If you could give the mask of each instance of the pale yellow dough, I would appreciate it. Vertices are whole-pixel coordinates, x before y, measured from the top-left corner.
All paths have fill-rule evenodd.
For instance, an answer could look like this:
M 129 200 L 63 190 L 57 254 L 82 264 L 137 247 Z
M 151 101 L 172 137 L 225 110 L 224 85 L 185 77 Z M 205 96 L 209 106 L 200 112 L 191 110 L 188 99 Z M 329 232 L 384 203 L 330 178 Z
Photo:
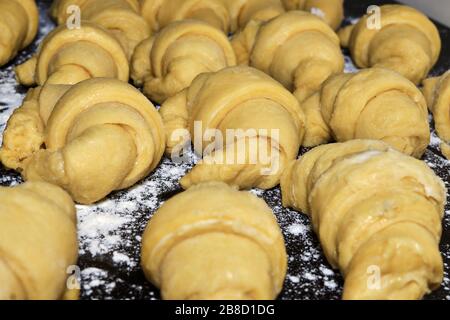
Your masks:
M 188 142 L 187 136 L 176 135 L 179 129 L 189 130 L 192 141 L 204 141 L 203 146 L 194 143 L 196 153 L 205 155 L 203 160 L 195 166 L 193 170 L 181 180 L 182 187 L 187 188 L 202 181 L 221 181 L 244 188 L 258 187 L 268 189 L 278 185 L 280 176 L 287 162 L 296 158 L 304 136 L 304 115 L 295 97 L 281 85 L 262 72 L 248 67 L 232 67 L 215 73 L 203 74 L 197 77 L 189 88 L 166 101 L 160 111 L 166 128 L 167 154 L 171 155 Z M 226 140 L 227 129 L 254 130 L 253 135 L 236 136 L 234 142 L 226 141 L 213 150 L 207 148 L 211 143 L 204 135 L 211 129 L 218 129 Z M 270 163 L 262 161 L 259 155 L 267 147 L 266 155 L 270 157 Z M 195 122 L 201 122 L 201 132 L 195 132 Z M 271 129 L 278 130 L 278 137 L 271 134 Z M 267 174 L 262 173 L 263 169 L 268 169 Z
M 282 289 L 287 269 L 287 257 L 282 233 L 272 212 L 264 201 L 249 193 L 237 191 L 221 183 L 214 182 L 197 185 L 165 202 L 149 222 L 142 239 L 141 263 L 147 279 L 161 289 L 163 299 L 174 300 L 262 300 L 275 299 Z
M 284 12 L 284 9 L 281 0 L 141 0 L 141 14 L 148 22 L 154 31 L 160 30 L 172 22 L 190 19 L 205 22 L 227 33 L 231 32 L 233 33 L 240 29 L 245 27 L 248 22 L 252 20 L 268 20 Z
M 299 101 L 304 100 L 320 89 L 321 84 L 331 75 L 343 72 L 345 64 L 339 43 L 339 39 L 335 32 L 322 20 L 314 15 L 303 11 L 291 11 L 265 23 L 251 21 L 244 30 L 233 38 L 232 42 L 239 64 L 247 64 L 261 70 L 270 75 L 295 94 Z
M 46 83 L 53 84 L 75 84 L 83 80 L 99 77 L 103 77 L 116 78 L 123 81 L 128 82 L 129 76 L 129 65 L 125 51 L 118 40 L 107 31 L 95 24 L 83 22 L 81 28 L 72 30 L 63 25 L 55 29 L 44 39 L 36 56 L 16 68 L 16 73 L 19 83 L 30 86 L 37 84 L 42 86 Z
M 345 143 L 326 145 L 314 149 L 292 164 L 285 172 L 281 181 L 283 204 L 288 207 L 292 207 L 311 216 L 313 226 L 320 239 L 325 255 L 332 266 L 340 269 L 345 278 L 343 299 L 420 299 L 425 295 L 438 288 L 443 278 L 443 263 L 439 250 L 441 226 L 446 200 L 446 189 L 444 184 L 425 163 L 391 149 L 388 145 L 379 141 L 361 140 L 355 140 Z
M 315 14 L 320 17 L 335 30 L 339 28 L 344 18 L 344 0 L 282 0 L 283 3 L 287 10 L 300 10 L 309 11 Z
M 280 15 L 285 12 L 283 5 L 281 0 L 215 0 L 224 3 L 228 10 L 231 18 L 231 26 L 230 31 L 233 33 L 246 27 L 250 21 L 267 21 Z
M 77 264 L 78 250 L 75 207 L 69 195 L 59 188 L 50 184 L 38 182 L 34 182 L 11 188 L 0 188 L 0 300 L 52 300 L 61 299 L 67 290 L 66 280 L 68 276 L 67 267 Z
M 154 31 L 159 31 L 174 21 L 189 20 L 195 20 L 204 22 L 225 32 L 229 32 L 230 22 L 231 24 L 229 12 L 220 0 L 140 0 L 141 6 L 141 13 Z
M 334 139 L 339 142 L 343 142 L 354 139 L 374 139 L 384 141 L 403 153 L 419 158 L 423 155 L 430 141 L 430 132 L 427 107 L 425 98 L 418 88 L 410 81 L 394 71 L 380 68 L 371 68 L 352 74 L 343 74 L 332 76 L 324 83 L 320 92 L 313 95 L 302 104 L 307 120 L 304 146 L 310 147 L 329 142 Z
M 187 20 L 171 23 L 156 35 L 142 42 L 137 48 L 132 60 L 132 74 L 135 84 L 144 86 L 144 93 L 159 104 L 189 86 L 195 77 L 202 73 L 219 71 L 223 68 L 236 65 L 236 58 L 232 47 L 226 35 L 221 31 L 201 21 Z
M 450 71 L 449 71 L 439 77 L 426 79 L 423 84 L 423 91 L 427 100 L 429 109 L 433 114 L 436 130 L 439 136 L 443 141 L 441 146 L 441 150 L 446 157 L 450 160 L 450 87 Z
M 113 191 L 130 187 L 150 173 L 158 164 L 164 152 L 165 145 L 163 124 L 158 113 L 152 104 L 136 89 L 120 80 L 97 78 L 81 82 L 73 86 L 48 84 L 42 88 L 31 91 L 23 106 L 16 111 L 10 119 L 4 134 L 3 146 L 0 152 L 0 159 L 6 167 L 19 170 L 27 181 L 45 181 L 58 185 L 67 190 L 77 203 L 89 204 L 100 200 Z
M 0 0 L 0 66 L 4 65 L 16 56 L 18 52 L 28 46 L 34 39 L 37 33 L 39 22 L 39 14 L 38 9 L 34 0 Z
M 341 29 L 340 34 L 342 46 L 349 48 L 354 61 L 360 68 L 375 67 L 384 67 L 398 72 L 416 84 L 420 83 L 428 74 L 437 61 L 441 50 L 441 41 L 439 33 L 435 25 L 421 12 L 413 8 L 402 5 L 383 5 L 380 12 L 380 29 L 376 24 L 377 20 L 375 14 L 362 17 L 357 24 Z
M 90 22 L 101 26 L 109 31 L 120 42 L 126 53 L 128 58 L 131 58 L 135 48 L 139 43 L 151 35 L 151 30 L 149 25 L 145 19 L 140 15 L 140 6 L 138 0 L 54 0 L 51 10 L 51 14 L 58 24 L 66 26 L 68 20 L 71 21 L 69 17 L 74 14 L 68 9 L 72 6 L 77 6 L 80 10 L 82 20 Z

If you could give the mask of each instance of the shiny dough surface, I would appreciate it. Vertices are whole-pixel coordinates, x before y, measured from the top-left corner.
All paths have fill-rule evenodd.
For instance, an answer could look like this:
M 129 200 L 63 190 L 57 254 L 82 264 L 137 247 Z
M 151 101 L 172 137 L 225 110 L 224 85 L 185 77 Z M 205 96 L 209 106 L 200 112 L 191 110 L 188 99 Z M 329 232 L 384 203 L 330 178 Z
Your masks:
M 287 257 L 282 233 L 272 212 L 264 201 L 247 192 L 240 192 L 222 183 L 212 182 L 197 185 L 167 201 L 155 214 L 147 226 L 142 239 L 141 264 L 147 278 L 161 289 L 163 298 L 171 300 L 199 299 L 204 300 L 222 300 L 275 299 L 282 288 L 287 269 Z
M 78 248 L 75 206 L 68 194 L 58 187 L 47 183 L 33 182 L 10 188 L 0 187 L 0 300 L 6 299 L 23 300 L 54 300 L 62 298 L 67 289 L 66 280 L 68 276 L 67 267 L 77 264 Z
M 313 95 L 301 104 L 307 117 L 305 146 L 314 146 L 335 140 L 341 142 L 356 139 L 376 139 L 384 141 L 403 153 L 419 158 L 423 155 L 430 142 L 430 129 L 428 119 L 427 103 L 424 96 L 414 84 L 396 72 L 381 68 L 370 68 L 351 74 L 343 74 L 332 76 L 324 83 L 320 92 Z
M 89 204 L 102 199 L 113 191 L 130 187 L 146 176 L 159 164 L 165 149 L 164 130 L 160 116 L 149 100 L 136 89 L 130 85 L 115 79 L 96 78 L 80 82 L 74 86 L 49 84 L 31 92 L 23 106 L 16 111 L 11 118 L 5 131 L 5 137 L 0 157 L 4 165 L 13 169 L 19 169 L 26 180 L 36 181 L 46 181 L 61 186 L 69 192 L 76 202 Z
M 420 299 L 426 294 L 439 287 L 443 277 L 443 263 L 439 248 L 441 233 L 441 223 L 446 202 L 446 189 L 444 184 L 425 163 L 391 149 L 388 145 L 379 141 L 363 140 L 354 140 L 346 143 L 325 145 L 314 149 L 292 164 L 282 177 L 281 184 L 284 205 L 306 213 L 311 217 L 314 230 L 318 235 L 326 257 L 332 266 L 340 269 L 345 279 L 343 299 Z M 378 282 L 371 286 L 374 269 L 378 276 Z
M 248 140 L 241 149 L 237 141 L 225 143 L 209 152 L 207 141 L 200 146 L 196 145 L 196 152 L 205 156 L 205 159 L 196 165 L 192 171 L 181 180 L 182 187 L 187 188 L 199 182 L 219 180 L 244 188 L 259 187 L 267 190 L 277 185 L 286 162 L 297 157 L 304 133 L 304 115 L 295 97 L 281 85 L 259 70 L 243 66 L 224 69 L 216 73 L 203 74 L 196 78 L 191 86 L 165 102 L 160 111 L 166 129 L 167 155 L 173 154 L 177 147 L 185 145 L 188 141 L 186 136 L 178 136 L 174 134 L 183 129 L 189 133 L 191 138 L 199 135 L 202 140 L 209 129 L 218 130 L 227 138 L 227 129 L 254 130 L 252 135 L 245 136 L 257 144 L 257 148 L 251 148 L 252 144 Z M 259 150 L 268 147 L 267 155 L 271 161 L 266 163 L 258 156 Z M 202 122 L 202 133 L 195 132 L 195 123 Z M 262 174 L 261 169 L 272 169 L 269 174 Z M 228 160 L 227 153 L 232 155 L 232 164 Z M 277 130 L 278 136 L 272 134 L 272 129 Z M 245 161 L 238 162 L 239 158 Z

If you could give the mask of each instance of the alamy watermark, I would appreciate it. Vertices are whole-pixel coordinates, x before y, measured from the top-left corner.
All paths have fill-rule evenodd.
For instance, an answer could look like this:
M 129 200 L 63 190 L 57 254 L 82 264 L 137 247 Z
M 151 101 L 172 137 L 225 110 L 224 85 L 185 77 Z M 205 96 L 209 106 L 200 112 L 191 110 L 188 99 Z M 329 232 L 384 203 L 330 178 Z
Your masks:
M 65 270 L 68 275 L 66 282 L 66 286 L 68 290 L 80 290 L 81 288 L 80 284 L 81 276 L 81 271 L 80 267 L 75 265 L 71 265 Z
M 367 8 L 367 16 L 368 14 L 367 21 L 367 29 L 372 30 L 380 30 L 382 27 L 381 12 L 381 8 L 376 5 L 372 5 Z
M 372 265 L 367 268 L 367 276 L 368 274 L 367 281 L 367 288 L 370 290 L 380 290 L 381 288 L 381 271 L 380 267 L 375 265 Z
M 75 5 L 71 5 L 67 7 L 66 14 L 68 15 L 66 21 L 66 27 L 70 30 L 80 29 L 81 27 L 81 9 L 79 6 Z

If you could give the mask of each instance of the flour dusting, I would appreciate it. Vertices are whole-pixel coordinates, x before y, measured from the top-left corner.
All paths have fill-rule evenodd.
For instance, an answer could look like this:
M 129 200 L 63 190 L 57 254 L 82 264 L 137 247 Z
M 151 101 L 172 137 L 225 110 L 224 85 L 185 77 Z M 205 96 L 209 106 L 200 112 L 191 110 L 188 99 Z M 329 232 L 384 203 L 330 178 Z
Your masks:
M 157 209 L 166 201 L 181 191 L 179 180 L 199 160 L 191 151 L 188 155 L 188 161 L 183 164 L 176 164 L 165 158 L 154 172 L 132 188 L 111 194 L 105 200 L 90 206 L 77 206 L 78 216 L 78 233 L 80 258 L 78 264 L 81 270 L 81 299 L 160 299 L 159 291 L 146 280 L 140 267 L 140 245 L 145 227 Z M 280 188 L 265 191 L 258 189 L 249 191 L 266 201 L 276 216 L 284 235 L 288 256 L 288 273 L 280 299 L 340 299 L 344 282 L 339 272 L 332 269 L 325 259 L 319 243 L 311 228 L 311 221 L 307 216 L 282 206 Z M 22 102 L 27 89 L 18 85 L 14 77 L 14 66 L 25 61 L 36 48 L 46 34 L 54 27 L 46 13 L 50 1 L 40 1 L 41 17 L 41 25 L 38 39 L 27 52 L 22 53 L 9 65 L 0 69 L 0 139 L 6 123 L 11 114 Z M 425 162 L 441 177 L 449 189 L 450 171 L 450 161 L 443 158 L 439 150 L 440 140 L 433 130 L 430 147 L 424 157 Z M 436 297 L 450 299 L 450 243 L 447 239 L 441 246 L 444 262 L 444 279 L 441 289 L 435 293 Z M 0 166 L 0 185 L 11 186 L 23 182 L 19 174 L 6 170 Z M 347 54 L 345 58 L 345 72 L 357 72 L 358 69 Z M 444 237 L 448 232 L 450 225 L 450 206 L 447 205 L 444 220 Z M 351 17 L 346 19 L 346 23 L 356 23 L 359 18 Z M 432 71 L 437 73 L 443 70 L 445 66 Z

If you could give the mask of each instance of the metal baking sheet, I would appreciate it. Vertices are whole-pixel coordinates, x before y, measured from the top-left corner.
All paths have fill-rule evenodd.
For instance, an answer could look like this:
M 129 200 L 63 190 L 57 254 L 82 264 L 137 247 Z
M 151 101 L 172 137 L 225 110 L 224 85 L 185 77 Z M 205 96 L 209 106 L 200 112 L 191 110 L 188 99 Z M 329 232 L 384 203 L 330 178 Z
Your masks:
M 148 221 L 152 215 L 163 202 L 181 191 L 178 181 L 193 165 L 197 159 L 191 154 L 189 163 L 176 165 L 165 159 L 153 174 L 133 188 L 112 194 L 104 201 L 92 206 L 78 206 L 80 256 L 78 264 L 82 282 L 81 299 L 160 299 L 158 290 L 146 281 L 139 265 L 140 237 Z M 251 191 L 266 200 L 276 215 L 284 233 L 289 257 L 289 269 L 284 288 L 278 299 L 340 299 L 343 281 L 338 271 L 332 270 L 324 258 L 317 239 L 311 230 L 308 218 L 294 211 L 282 208 L 279 188 L 267 191 L 255 190 Z M 19 106 L 27 89 L 16 84 L 13 67 L 29 58 L 36 50 L 39 42 L 55 26 L 47 16 L 51 0 L 38 0 L 41 14 L 40 32 L 37 40 L 11 63 L 0 69 L 0 134 L 4 129 L 5 123 L 14 109 Z M 445 263 L 445 279 L 440 288 L 425 298 L 429 299 L 450 299 L 450 281 L 449 277 L 450 265 L 450 207 L 447 205 L 441 247 Z M 439 152 L 439 140 L 433 132 L 433 139 L 424 159 L 449 186 L 450 164 Z M 443 48 L 440 60 L 431 75 L 438 75 L 450 68 L 450 29 L 438 24 L 443 41 Z M 363 15 L 369 5 L 392 3 L 394 1 L 346 1 L 346 24 Z M 0 164 L 0 185 L 9 186 L 21 183 L 21 177 L 17 173 L 5 170 Z M 355 70 L 351 60 L 347 58 L 346 71 Z

